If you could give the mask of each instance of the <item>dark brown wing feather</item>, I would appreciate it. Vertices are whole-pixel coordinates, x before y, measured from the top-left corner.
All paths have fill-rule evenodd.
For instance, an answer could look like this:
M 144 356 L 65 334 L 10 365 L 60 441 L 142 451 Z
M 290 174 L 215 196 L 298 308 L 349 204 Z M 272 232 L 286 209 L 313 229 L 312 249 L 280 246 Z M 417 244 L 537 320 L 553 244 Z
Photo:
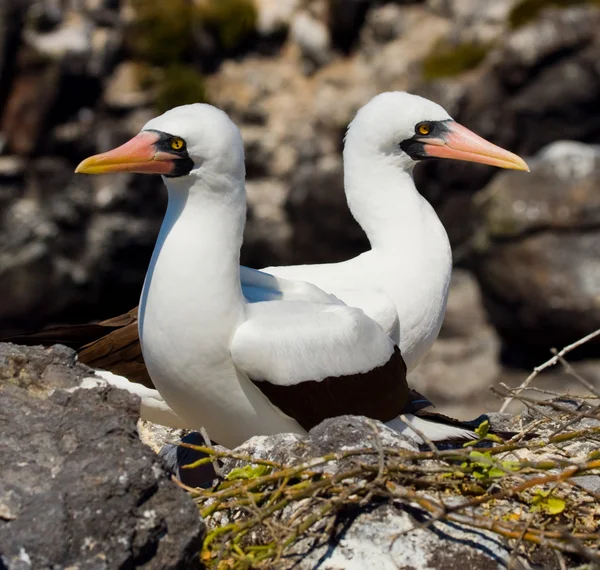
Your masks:
M 304 429 L 309 430 L 327 418 L 344 415 L 361 415 L 383 421 L 388 421 L 407 411 L 411 396 L 406 380 L 407 369 L 397 346 L 392 356 L 387 363 L 366 373 L 337 377 L 329 377 L 321 381 L 307 381 L 292 385 L 276 385 L 266 381 L 251 380 L 271 402 L 283 412 L 297 421 Z
M 1 342 L 11 342 L 17 344 L 32 346 L 35 345 L 42 345 L 47 346 L 55 344 L 61 344 L 77 350 L 88 343 L 98 339 L 112 331 L 112 327 L 107 327 L 100 324 L 84 324 L 80 325 L 63 325 L 49 328 L 36 332 L 13 336 L 0 339 Z
M 16 336 L 3 340 L 19 344 L 34 345 L 38 344 L 49 345 L 60 343 L 73 348 L 78 351 L 80 361 L 94 368 L 105 370 L 124 376 L 133 382 L 140 383 L 152 388 L 154 387 L 147 372 L 143 359 L 138 335 L 137 320 L 138 307 L 124 314 L 95 324 L 69 325 L 54 327 L 30 334 Z
M 104 336 L 82 347 L 78 352 L 80 361 L 91 367 L 112 372 L 112 373 L 124 376 L 129 380 L 153 388 L 155 388 L 148 374 L 143 358 L 138 333 L 137 322 L 133 322 L 115 330 Z

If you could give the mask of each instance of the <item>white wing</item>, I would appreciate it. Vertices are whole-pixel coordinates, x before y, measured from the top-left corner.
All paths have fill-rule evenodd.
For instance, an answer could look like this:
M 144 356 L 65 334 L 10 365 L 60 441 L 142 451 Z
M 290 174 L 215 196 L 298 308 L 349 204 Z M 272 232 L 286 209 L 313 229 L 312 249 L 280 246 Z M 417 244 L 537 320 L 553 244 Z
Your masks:
M 338 304 L 343 306 L 343 303 L 333 295 L 327 293 L 310 283 L 280 278 L 263 271 L 253 269 L 240 265 L 240 278 L 244 295 L 249 303 L 254 303 L 264 301 L 308 301 L 316 303 Z
M 247 305 L 247 319 L 237 330 L 232 340 L 231 353 L 236 366 L 254 380 L 261 380 L 280 385 L 291 385 L 310 380 L 320 381 L 328 377 L 337 377 L 367 372 L 388 362 L 394 351 L 394 344 L 377 323 L 366 316 L 361 310 L 339 304 L 332 305 L 295 301 L 271 301 Z
M 399 334 L 399 320 L 396 306 L 390 297 L 383 292 L 367 290 L 337 288 L 334 295 L 348 306 L 360 308 L 368 317 L 378 323 L 385 333 L 393 339 L 398 338 Z
M 368 288 L 367 284 L 371 282 L 371 275 L 362 283 L 356 283 L 359 276 L 370 272 L 368 263 L 365 263 L 365 255 L 340 263 L 271 267 L 260 270 L 261 274 L 271 274 L 280 281 L 286 281 L 290 283 L 306 281 L 322 291 L 343 301 L 346 305 L 359 308 L 369 317 L 377 322 L 386 333 L 393 338 L 398 339 L 399 324 L 397 308 L 392 299 L 383 292 Z

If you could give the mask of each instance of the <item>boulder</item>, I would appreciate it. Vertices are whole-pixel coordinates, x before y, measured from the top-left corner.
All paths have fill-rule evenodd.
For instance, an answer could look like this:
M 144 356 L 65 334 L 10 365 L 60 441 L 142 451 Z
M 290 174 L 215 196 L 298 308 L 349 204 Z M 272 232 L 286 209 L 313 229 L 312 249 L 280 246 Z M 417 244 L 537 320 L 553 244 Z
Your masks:
M 527 348 L 547 349 L 553 346 L 560 347 L 574 341 L 600 327 L 600 264 L 597 254 L 600 243 L 599 223 L 600 219 L 600 147 L 565 141 L 552 144 L 542 150 L 531 162 L 531 174 L 525 177 L 508 171 L 497 176 L 477 199 L 483 220 L 483 229 L 478 238 L 478 253 L 475 269 L 491 319 L 507 342 Z M 597 342 L 587 345 L 592 351 Z
M 117 177 L 109 187 L 105 181 L 73 175 L 74 165 L 63 159 L 40 158 L 26 162 L 20 185 L 16 185 L 13 177 L 0 178 L 0 186 L 16 193 L 5 205 L 0 213 L 0 234 L 3 246 L 0 256 L 0 338 L 13 332 L 34 329 L 50 321 L 82 322 L 115 315 L 115 309 L 126 311 L 137 303 L 145 271 L 159 226 L 164 197 L 157 188 L 161 180 L 150 177 L 135 180 L 135 190 L 131 189 L 132 176 Z M 119 290 L 120 309 L 114 303 L 114 290 Z
M 139 400 L 126 392 L 112 388 L 98 387 L 92 379 L 93 371 L 76 362 L 74 351 L 58 346 L 47 349 L 0 344 L 0 422 L 3 436 L 0 445 L 0 566 L 9 570 L 64 568 L 127 568 L 183 569 L 200 568 L 199 553 L 204 535 L 204 527 L 196 507 L 189 497 L 172 483 L 157 457 L 137 437 L 136 422 L 139 416 Z

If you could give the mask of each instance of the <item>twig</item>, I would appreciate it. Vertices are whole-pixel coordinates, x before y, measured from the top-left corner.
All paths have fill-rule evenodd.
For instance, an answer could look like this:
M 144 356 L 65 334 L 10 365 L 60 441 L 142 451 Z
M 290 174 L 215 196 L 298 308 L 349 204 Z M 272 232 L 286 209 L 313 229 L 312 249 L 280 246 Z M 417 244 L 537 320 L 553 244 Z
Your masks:
M 534 370 L 516 390 L 516 394 L 520 394 L 522 390 L 529 386 L 534 379 L 544 370 L 557 364 L 561 358 L 573 350 L 595 338 L 600 335 L 600 329 L 597 330 L 589 334 L 575 342 L 565 347 L 551 358 L 542 364 L 534 368 Z M 503 413 L 514 399 L 514 396 L 509 396 L 504 402 L 499 411 Z
M 376 447 L 378 454 L 378 472 L 375 481 L 376 484 L 381 484 L 383 481 L 385 470 L 385 456 L 381 439 L 377 427 L 374 422 L 370 419 L 369 424 L 374 432 L 375 442 Z
M 213 456 L 213 460 L 211 463 L 214 471 L 217 477 L 221 478 L 225 477 L 217 458 Z M 211 441 L 205 428 L 202 426 L 199 430 L 204 442 L 206 448 L 211 446 Z
M 591 383 L 577 372 L 568 361 L 554 349 L 553 351 L 561 364 L 567 373 L 574 378 L 586 388 L 591 393 L 598 398 L 600 398 L 600 394 Z

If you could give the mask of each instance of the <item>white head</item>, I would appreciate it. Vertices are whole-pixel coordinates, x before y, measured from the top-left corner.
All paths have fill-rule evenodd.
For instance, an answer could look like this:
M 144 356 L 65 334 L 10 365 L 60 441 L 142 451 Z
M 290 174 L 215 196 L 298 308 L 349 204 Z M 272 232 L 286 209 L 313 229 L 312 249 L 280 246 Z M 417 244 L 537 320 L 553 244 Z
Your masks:
M 135 137 L 123 145 L 111 151 L 87 158 L 77 167 L 76 172 L 95 174 L 113 172 L 132 172 L 163 175 L 173 185 L 186 184 L 200 178 L 207 179 L 226 176 L 243 181 L 245 174 L 243 144 L 239 130 L 224 112 L 210 105 L 197 103 L 174 108 L 149 121 Z
M 483 139 L 454 121 L 441 106 L 422 97 L 404 92 L 386 92 L 376 96 L 358 111 L 356 116 L 349 126 L 346 137 L 346 149 L 383 156 L 404 170 L 409 170 L 420 160 L 431 158 L 449 158 L 482 163 L 511 169 L 528 170 L 527 166 L 521 158 Z

